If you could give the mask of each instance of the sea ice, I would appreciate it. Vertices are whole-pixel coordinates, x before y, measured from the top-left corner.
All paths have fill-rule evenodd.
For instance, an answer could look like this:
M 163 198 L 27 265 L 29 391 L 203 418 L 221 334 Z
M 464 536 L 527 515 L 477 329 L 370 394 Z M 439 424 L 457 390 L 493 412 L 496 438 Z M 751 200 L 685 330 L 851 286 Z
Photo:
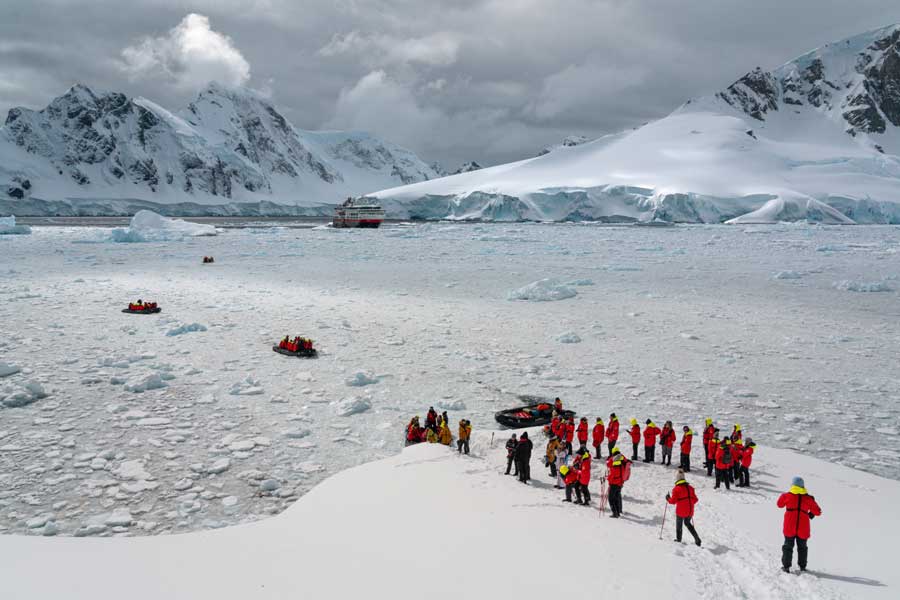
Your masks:
M 577 295 L 576 291 L 556 279 L 549 278 L 536 281 L 527 285 L 509 292 L 507 295 L 507 300 L 542 301 L 556 301 L 571 298 Z
M 117 228 L 112 230 L 112 240 L 118 242 L 177 241 L 188 237 L 211 236 L 217 235 L 216 227 L 209 225 L 192 223 L 179 219 L 168 218 L 147 210 L 141 210 L 133 216 L 128 228 Z
M 29 226 L 21 225 L 16 225 L 16 219 L 14 215 L 12 216 L 4 217 L 0 217 L 0 235 L 31 234 L 31 229 Z
M 361 397 L 349 397 L 341 400 L 336 403 L 336 411 L 338 415 L 344 417 L 362 413 L 369 410 L 372 405 L 369 399 Z
M 203 332 L 207 331 L 206 326 L 198 323 L 193 323 L 189 324 L 182 324 L 167 331 L 166 336 L 177 336 L 192 332 Z

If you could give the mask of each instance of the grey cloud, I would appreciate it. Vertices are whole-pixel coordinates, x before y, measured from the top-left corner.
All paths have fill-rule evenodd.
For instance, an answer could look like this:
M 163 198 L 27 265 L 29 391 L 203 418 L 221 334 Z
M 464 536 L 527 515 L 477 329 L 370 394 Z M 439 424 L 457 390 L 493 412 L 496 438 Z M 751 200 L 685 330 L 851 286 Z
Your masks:
M 853 3 L 824 0 L 678 0 L 303 0 L 196 0 L 190 3 L 154 0 L 72 2 L 64 0 L 12 0 L 0 6 L 0 111 L 19 104 L 39 108 L 74 82 L 146 96 L 172 109 L 185 105 L 206 76 L 245 79 L 239 58 L 193 62 L 161 49 L 146 69 L 123 69 L 123 50 L 139 48 L 148 40 L 165 40 L 190 12 L 208 17 L 210 30 L 228 38 L 235 52 L 247 63 L 247 86 L 271 91 L 272 98 L 298 126 L 311 129 L 326 127 L 367 129 L 411 148 L 427 160 L 439 160 L 451 167 L 470 159 L 485 165 L 525 157 L 571 133 L 595 136 L 632 127 L 666 114 L 690 98 L 716 91 L 755 66 L 773 67 L 821 44 L 900 20 L 900 5 L 894 0 L 857 0 Z

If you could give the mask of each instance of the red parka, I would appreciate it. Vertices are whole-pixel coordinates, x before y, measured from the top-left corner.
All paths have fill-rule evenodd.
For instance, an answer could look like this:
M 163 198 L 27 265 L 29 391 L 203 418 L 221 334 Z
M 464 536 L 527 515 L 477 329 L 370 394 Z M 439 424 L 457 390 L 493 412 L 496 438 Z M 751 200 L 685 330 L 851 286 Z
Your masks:
M 744 450 L 743 446 L 738 444 L 732 445 L 733 464 L 739 464 L 741 463 Z
M 671 448 L 673 447 L 676 440 L 676 434 L 673 429 L 664 427 L 661 433 L 660 440 L 660 444 L 666 447 Z
M 676 483 L 672 491 L 667 499 L 668 503 L 676 506 L 676 515 L 683 518 L 692 517 L 694 514 L 694 506 L 698 501 L 696 493 L 692 486 L 682 479 Z
M 728 469 L 733 466 L 733 454 L 727 462 L 725 460 L 725 450 L 726 446 L 722 445 L 717 449 L 715 457 L 715 467 L 718 469 Z
M 618 440 L 619 434 L 619 423 L 617 418 L 613 418 L 610 422 L 607 428 L 606 433 L 606 437 L 608 441 L 614 443 Z
M 714 460 L 718 449 L 719 441 L 715 439 L 710 439 L 706 446 L 706 455 L 708 460 Z
M 755 447 L 753 446 L 749 446 L 744 449 L 741 460 L 742 467 L 749 468 L 752 463 L 752 459 Z
M 565 438 L 566 442 L 571 443 L 574 437 L 575 427 L 574 423 L 566 423 L 562 426 L 565 430 Z
M 579 441 L 582 445 L 586 444 L 588 437 L 588 423 L 585 421 L 580 421 L 577 427 L 577 437 Z
M 575 484 L 579 478 L 579 470 L 573 467 L 570 467 L 569 470 L 564 479 L 566 486 Z
M 592 434 L 592 446 L 597 447 L 601 445 L 604 438 L 604 426 L 602 423 L 598 423 L 593 427 Z
M 617 461 L 608 460 L 609 472 L 608 481 L 610 485 L 623 486 L 625 482 L 625 471 L 626 465 L 629 461 L 624 457 L 620 457 Z
M 704 448 L 708 447 L 709 442 L 713 439 L 715 428 L 713 424 L 707 426 L 704 430 L 703 434 L 703 438 Z
M 589 454 L 587 454 L 587 457 L 582 459 L 579 471 L 579 482 L 583 485 L 587 485 L 590 483 L 591 475 L 591 459 Z
M 633 425 L 629 431 L 631 438 L 632 444 L 636 444 L 640 442 L 641 434 L 639 425 Z
M 681 454 L 691 454 L 692 438 L 693 434 L 691 430 L 683 434 L 682 440 L 680 446 L 680 450 Z
M 783 524 L 783 533 L 785 537 L 797 537 L 807 540 L 810 536 L 810 515 L 821 516 L 821 509 L 815 500 L 813 496 L 807 494 L 805 489 L 792 486 L 791 491 L 782 494 L 777 502 L 777 507 L 786 509 Z
M 650 425 L 645 427 L 643 434 L 644 440 L 644 444 L 646 447 L 655 446 L 656 444 L 656 438 L 660 433 L 660 429 L 651 423 Z
M 552 434 L 558 436 L 556 437 L 561 437 L 559 430 L 560 421 L 560 417 L 556 416 L 551 419 L 550 428 Z

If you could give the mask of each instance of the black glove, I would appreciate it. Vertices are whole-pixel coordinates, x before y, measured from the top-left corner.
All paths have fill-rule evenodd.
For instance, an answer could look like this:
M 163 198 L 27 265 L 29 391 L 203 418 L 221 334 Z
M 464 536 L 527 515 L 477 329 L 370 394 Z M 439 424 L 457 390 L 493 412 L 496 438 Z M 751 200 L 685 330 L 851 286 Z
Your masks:
M 667 493 L 666 496 L 666 500 L 669 501 L 670 499 L 670 494 Z
M 811 520 L 815 518 L 815 515 L 812 513 L 808 513 L 809 519 Z

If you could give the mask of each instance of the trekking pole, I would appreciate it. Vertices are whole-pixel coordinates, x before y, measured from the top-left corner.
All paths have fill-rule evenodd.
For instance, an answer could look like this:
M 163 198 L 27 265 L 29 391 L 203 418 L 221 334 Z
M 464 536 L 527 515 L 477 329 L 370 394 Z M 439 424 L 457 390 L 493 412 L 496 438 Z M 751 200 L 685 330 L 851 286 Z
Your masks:
M 495 435 L 493 431 L 492 434 L 490 445 L 491 450 L 493 447 L 494 435 Z
M 662 536 L 668 507 L 668 501 L 665 505 L 664 510 L 664 514 L 663 516 L 662 523 L 659 535 L 659 539 L 662 540 Z

